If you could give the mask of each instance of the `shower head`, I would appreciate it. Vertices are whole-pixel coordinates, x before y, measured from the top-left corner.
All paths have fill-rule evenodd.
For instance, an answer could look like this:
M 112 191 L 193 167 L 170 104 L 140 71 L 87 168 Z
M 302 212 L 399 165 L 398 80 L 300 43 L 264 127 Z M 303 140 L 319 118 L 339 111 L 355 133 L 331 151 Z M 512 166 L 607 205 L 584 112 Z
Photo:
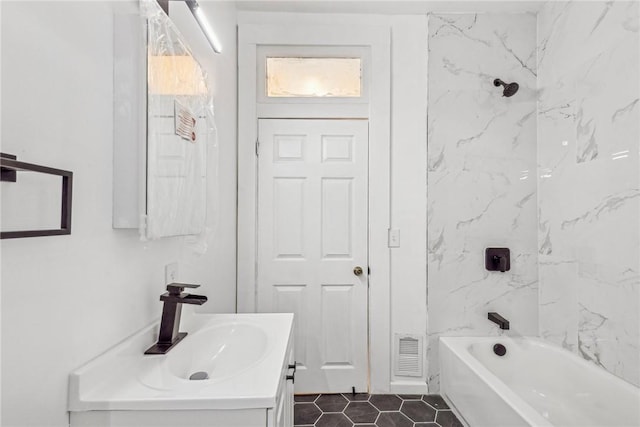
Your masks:
M 504 87 L 503 94 L 504 97 L 510 97 L 512 96 L 518 91 L 519 87 L 518 83 L 514 82 L 508 84 L 499 79 L 495 79 L 493 82 L 494 86 L 498 87 L 502 85 Z

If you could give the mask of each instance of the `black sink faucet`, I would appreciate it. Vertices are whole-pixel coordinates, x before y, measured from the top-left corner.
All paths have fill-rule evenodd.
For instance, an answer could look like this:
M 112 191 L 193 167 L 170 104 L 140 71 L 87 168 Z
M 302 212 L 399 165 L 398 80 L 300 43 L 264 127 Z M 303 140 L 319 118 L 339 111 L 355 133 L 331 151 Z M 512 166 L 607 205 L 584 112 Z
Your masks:
M 499 325 L 500 329 L 507 330 L 510 328 L 509 321 L 502 317 L 502 316 L 495 312 L 489 312 L 488 315 L 488 319 L 493 322 Z
M 160 296 L 160 300 L 164 302 L 158 342 L 145 351 L 145 354 L 165 354 L 181 341 L 187 334 L 186 332 L 179 332 L 182 304 L 192 304 L 201 305 L 207 302 L 207 296 L 195 295 L 182 292 L 186 288 L 190 288 L 194 289 L 200 287 L 200 285 L 177 283 L 172 283 L 167 286 L 167 292 Z

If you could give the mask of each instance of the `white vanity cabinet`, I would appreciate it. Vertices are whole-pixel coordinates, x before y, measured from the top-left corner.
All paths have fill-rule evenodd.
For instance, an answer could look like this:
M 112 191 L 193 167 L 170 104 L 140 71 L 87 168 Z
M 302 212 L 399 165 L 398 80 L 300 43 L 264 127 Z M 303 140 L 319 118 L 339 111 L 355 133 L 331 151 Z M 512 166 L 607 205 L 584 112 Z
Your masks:
M 284 380 L 280 382 L 277 395 L 276 406 L 267 410 L 267 427 L 289 427 L 293 426 L 294 394 L 295 370 L 295 364 L 293 348 L 293 337 L 289 340 L 291 344 L 287 354 L 288 354 L 282 369 Z
M 144 349 L 157 338 L 158 325 L 152 325 L 70 374 L 69 397 L 70 427 L 293 427 L 294 383 L 294 347 L 292 330 L 293 314 L 238 314 L 220 315 L 183 313 L 183 325 L 190 334 L 167 355 L 144 356 Z M 215 360 L 211 383 L 184 380 L 184 376 L 197 369 L 198 360 Z M 228 340 L 212 346 L 208 342 L 197 341 L 202 337 L 211 337 L 215 328 L 231 331 Z M 238 366 L 250 355 L 254 356 L 257 348 L 264 352 L 246 367 Z M 173 358 L 169 356 L 181 346 L 189 350 L 186 358 L 178 351 Z M 245 347 L 243 333 L 251 328 L 253 332 L 245 336 L 251 340 Z M 264 345 L 255 346 L 255 341 L 263 341 Z

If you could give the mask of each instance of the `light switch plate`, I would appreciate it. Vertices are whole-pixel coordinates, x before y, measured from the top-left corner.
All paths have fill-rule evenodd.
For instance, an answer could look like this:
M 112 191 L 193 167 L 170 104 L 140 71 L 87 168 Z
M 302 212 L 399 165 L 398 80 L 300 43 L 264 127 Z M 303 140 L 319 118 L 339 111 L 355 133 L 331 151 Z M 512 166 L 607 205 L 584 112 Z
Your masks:
M 178 278 L 179 266 L 178 262 L 174 262 L 174 263 L 167 264 L 165 267 L 165 284 L 169 284 L 171 283 L 178 282 Z
M 400 247 L 400 230 L 398 229 L 389 229 L 388 232 L 388 247 L 391 248 L 396 248 Z

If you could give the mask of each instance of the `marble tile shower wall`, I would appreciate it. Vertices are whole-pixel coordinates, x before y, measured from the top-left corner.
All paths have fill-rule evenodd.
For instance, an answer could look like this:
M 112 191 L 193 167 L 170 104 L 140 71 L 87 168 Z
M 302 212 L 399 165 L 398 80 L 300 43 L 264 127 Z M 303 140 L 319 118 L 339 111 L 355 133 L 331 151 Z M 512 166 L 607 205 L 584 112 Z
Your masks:
M 512 331 L 535 336 L 538 331 L 537 213 L 536 152 L 536 20 L 535 14 L 433 14 L 429 16 L 428 173 L 428 359 L 430 393 L 439 390 L 438 355 L 438 337 L 442 335 L 498 335 L 500 330 L 487 319 L 487 311 L 497 311 L 511 321 Z M 511 248 L 511 271 L 505 273 L 485 271 L 484 248 L 493 246 Z M 520 83 L 520 90 L 512 98 L 502 97 L 502 90 L 493 86 L 494 78 Z
M 640 189 L 639 182 L 640 116 L 638 2 L 548 2 L 538 13 L 538 125 L 539 271 L 540 335 L 577 353 L 632 383 L 640 386 Z

